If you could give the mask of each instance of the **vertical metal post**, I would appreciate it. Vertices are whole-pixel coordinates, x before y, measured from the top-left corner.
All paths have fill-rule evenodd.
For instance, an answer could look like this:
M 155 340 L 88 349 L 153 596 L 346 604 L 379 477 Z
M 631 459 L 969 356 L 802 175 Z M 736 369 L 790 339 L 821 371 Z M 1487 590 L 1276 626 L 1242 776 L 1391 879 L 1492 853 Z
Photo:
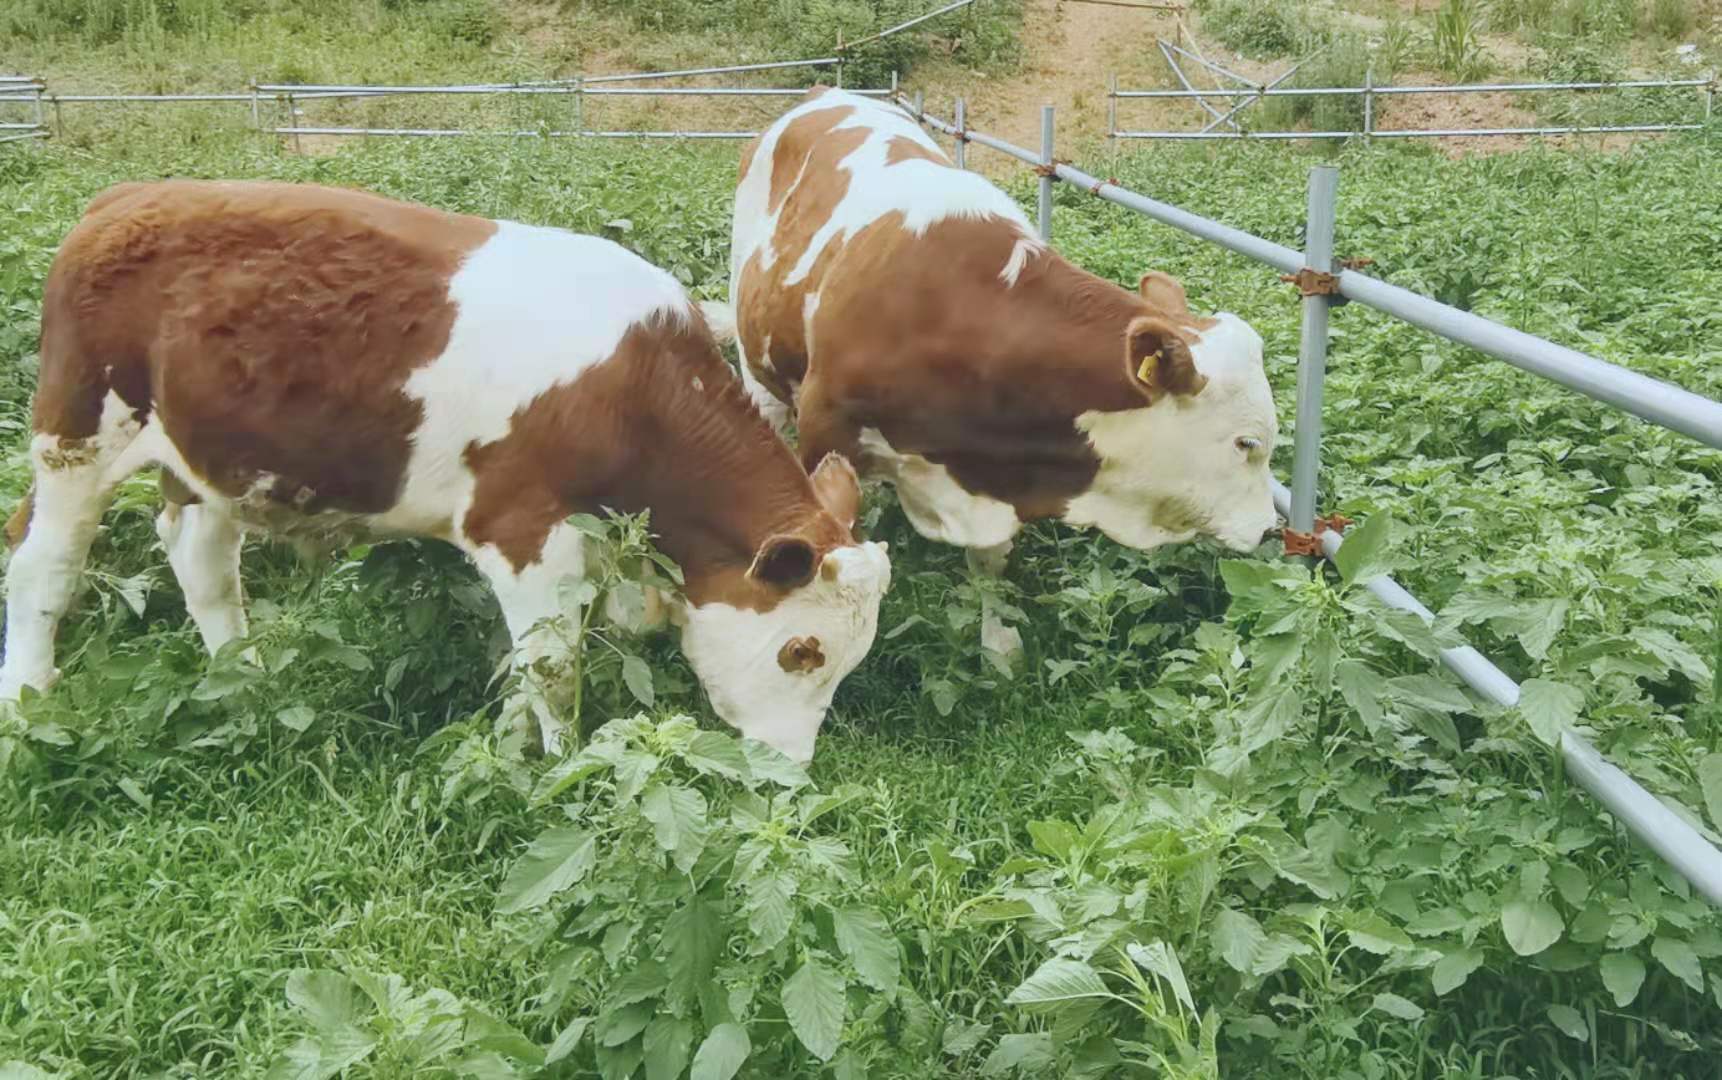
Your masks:
M 1117 126 L 1117 104 L 1118 78 L 1117 73 L 1109 74 L 1108 85 L 1107 122 L 1106 135 L 1109 147 L 1114 145 Z
M 966 153 L 967 137 L 966 114 L 966 102 L 964 98 L 958 97 L 955 104 L 954 116 L 957 133 L 955 140 L 954 155 L 955 164 L 960 169 L 966 169 Z
M 251 113 L 254 129 L 260 132 L 261 128 L 259 92 L 256 76 L 251 81 Z
M 1366 67 L 1365 82 L 1363 100 L 1363 132 L 1366 145 L 1372 141 L 1373 129 L 1373 69 L 1371 65 Z
M 583 117 L 584 87 L 584 76 L 576 76 L 574 92 L 574 110 L 575 114 L 574 135 L 577 139 L 584 134 L 585 128 Z
M 298 113 L 293 95 L 289 93 L 286 97 L 286 104 L 290 126 L 293 130 L 293 138 L 295 153 L 302 153 L 302 146 L 300 137 L 297 130 L 298 126 Z
M 1050 241 L 1052 218 L 1052 189 L 1054 178 L 1052 171 L 1054 160 L 1054 105 L 1047 104 L 1042 106 L 1041 119 L 1041 132 L 1042 136 L 1041 155 L 1043 171 L 1039 181 L 1038 212 L 1039 233 L 1043 241 Z
M 34 94 L 34 123 L 37 130 L 45 130 L 44 88 L 39 85 Z
M 890 92 L 890 96 L 893 100 L 898 96 L 899 90 L 899 74 L 897 70 L 893 69 L 891 73 Z
M 1296 417 L 1290 523 L 1294 530 L 1305 533 L 1313 532 L 1322 425 L 1322 400 L 1328 345 L 1329 297 L 1324 295 L 1304 296 L 1297 382 Z M 1330 165 L 1313 166 L 1309 175 L 1304 266 L 1321 273 L 1332 273 L 1338 168 Z
M 918 90 L 914 93 L 913 103 L 914 115 L 917 122 L 921 122 L 924 117 L 924 91 Z
M 836 58 L 835 71 L 835 87 L 839 89 L 843 87 L 844 50 L 842 27 L 838 27 L 837 33 L 835 54 Z
M 56 133 L 57 137 L 64 138 L 64 132 L 62 104 L 57 94 L 52 98 L 54 111 Z

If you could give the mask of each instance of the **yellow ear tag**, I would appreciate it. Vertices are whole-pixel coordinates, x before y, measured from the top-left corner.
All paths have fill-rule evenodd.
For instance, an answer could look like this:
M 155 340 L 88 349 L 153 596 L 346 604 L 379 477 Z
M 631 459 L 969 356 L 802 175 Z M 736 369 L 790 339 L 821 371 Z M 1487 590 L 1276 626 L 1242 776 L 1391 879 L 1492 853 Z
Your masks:
M 1138 379 L 1145 383 L 1151 382 L 1157 362 L 1162 358 L 1161 350 L 1157 350 L 1146 356 L 1139 367 L 1137 374 Z

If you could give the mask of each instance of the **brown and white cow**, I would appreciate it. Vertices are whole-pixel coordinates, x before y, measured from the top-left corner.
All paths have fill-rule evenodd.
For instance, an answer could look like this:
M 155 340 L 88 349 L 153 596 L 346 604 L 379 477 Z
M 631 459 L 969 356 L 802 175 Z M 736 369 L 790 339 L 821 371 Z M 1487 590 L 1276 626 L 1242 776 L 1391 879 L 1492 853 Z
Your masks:
M 781 427 L 793 406 L 804 464 L 838 451 L 895 487 L 911 524 L 925 537 L 967 547 L 972 567 L 998 573 L 1022 523 L 1047 517 L 1098 528 L 1117 541 L 1142 550 L 1207 534 L 1240 551 L 1253 548 L 1275 521 L 1268 464 L 1277 428 L 1257 332 L 1232 314 L 1194 317 L 1177 280 L 1149 272 L 1134 293 L 1077 268 L 1043 244 L 1014 200 L 976 174 L 959 170 L 904 111 L 842 91 L 817 88 L 760 136 L 743 158 L 734 219 L 730 308 L 706 306 L 715 327 L 738 336 L 744 379 L 763 411 Z M 987 639 L 1013 650 L 1014 636 L 993 622 Z
M 890 569 L 883 545 L 853 539 L 858 480 L 842 458 L 822 459 L 811 476 L 750 404 L 699 313 L 673 278 L 611 242 L 564 231 L 456 215 L 349 190 L 267 183 L 168 182 L 120 185 L 98 197 L 61 247 L 45 287 L 39 384 L 33 406 L 33 494 L 14 515 L 0 699 L 54 682 L 54 639 L 113 487 L 133 471 L 160 464 L 168 503 L 157 526 L 197 627 L 211 652 L 247 632 L 239 574 L 242 533 L 248 526 L 291 536 L 425 536 L 452 542 L 470 555 L 494 588 L 522 663 L 561 659 L 564 638 L 543 621 L 559 612 L 558 583 L 583 571 L 582 534 L 565 521 L 575 511 L 649 512 L 661 548 L 683 568 L 682 645 L 719 715 L 739 729 L 805 761 L 836 687 L 869 650 Z M 540 708 L 546 746 L 556 746 L 559 723 Z

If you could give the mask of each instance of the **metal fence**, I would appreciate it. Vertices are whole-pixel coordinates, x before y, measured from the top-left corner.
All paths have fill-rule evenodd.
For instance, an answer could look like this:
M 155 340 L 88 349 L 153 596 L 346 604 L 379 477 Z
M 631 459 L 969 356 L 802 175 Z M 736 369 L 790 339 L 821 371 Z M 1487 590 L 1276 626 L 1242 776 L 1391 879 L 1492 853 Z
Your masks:
M 1042 144 L 1038 153 L 966 127 L 966 103 L 957 101 L 954 122 L 927 115 L 919 102 L 897 101 L 926 126 L 955 138 L 958 163 L 964 162 L 968 142 L 988 147 L 1032 166 L 1039 172 L 1038 220 L 1041 237 L 1050 240 L 1053 184 L 1060 181 L 1272 267 L 1296 281 L 1303 295 L 1292 487 L 1275 484 L 1275 505 L 1295 530 L 1333 560 L 1343 543 L 1343 534 L 1315 516 L 1329 308 L 1342 299 L 1357 302 L 1717 448 L 1722 448 L 1722 403 L 1334 264 L 1332 255 L 1338 169 L 1324 164 L 1311 170 L 1303 253 L 1131 191 L 1054 157 L 1054 109 L 1042 108 Z M 1557 741 L 1566 769 L 1638 839 L 1655 851 L 1713 903 L 1722 907 L 1722 855 L 1693 826 L 1605 759 L 1578 733 L 1565 729 Z M 1442 662 L 1482 697 L 1505 708 L 1520 701 L 1520 685 L 1475 649 L 1468 646 L 1443 651 Z M 1386 606 L 1433 621 L 1433 614 L 1390 577 L 1379 577 L 1366 585 Z
M 0 111 L 0 143 L 42 137 L 48 134 L 44 121 L 41 93 L 44 88 L 40 81 L 32 77 L 15 75 L 0 75 L 0 108 L 7 106 L 21 106 L 22 110 L 14 115 L 29 116 L 28 120 L 11 120 L 11 111 Z
M 1174 140 L 1408 138 L 1428 137 L 1545 136 L 1602 133 L 1653 133 L 1702 129 L 1712 119 L 1717 80 L 1714 73 L 1687 79 L 1632 80 L 1609 82 L 1528 82 L 1496 84 L 1377 86 L 1370 76 L 1360 87 L 1288 87 L 1283 85 L 1309 58 L 1267 83 L 1259 84 L 1164 40 L 1159 45 L 1181 89 L 1118 89 L 1116 76 L 1109 81 L 1106 136 L 1110 139 Z M 1584 124 L 1463 128 L 1389 128 L 1379 124 L 1381 99 L 1415 95 L 1473 95 L 1478 94 L 1665 90 L 1694 89 L 1691 120 L 1652 123 Z M 1250 130 L 1239 124 L 1236 117 L 1248 107 L 1267 98 L 1350 97 L 1361 99 L 1361 125 L 1353 130 Z M 1124 102 L 1157 99 L 1192 100 L 1212 118 L 1199 130 L 1135 130 L 1119 126 L 1119 105 Z M 1211 89 L 1196 88 L 1177 60 L 1181 56 L 1241 85 Z M 1209 99 L 1234 105 L 1223 114 Z
M 754 87 L 623 87 L 614 84 L 798 69 L 830 69 L 836 86 L 844 86 L 844 68 L 856 51 L 932 20 L 972 6 L 977 0 L 955 0 L 851 42 L 838 41 L 831 55 L 815 58 L 651 72 L 600 75 L 531 82 L 425 86 L 333 85 L 254 83 L 241 92 L 157 94 L 89 94 L 52 92 L 43 80 L 26 76 L 0 76 L 0 107 L 19 104 L 29 110 L 29 122 L 12 122 L 0 111 L 0 142 L 50 135 L 46 110 L 53 110 L 53 132 L 64 131 L 63 106 L 89 104 L 231 103 L 249 106 L 251 125 L 260 132 L 293 138 L 297 149 L 303 136 L 448 137 L 477 136 L 523 138 L 748 139 L 759 133 L 751 130 L 671 130 L 591 128 L 585 123 L 587 99 L 673 97 L 714 99 L 796 97 L 806 93 L 804 88 Z M 571 100 L 571 126 L 545 125 L 531 128 L 373 127 L 302 124 L 302 105 L 319 101 L 375 99 L 415 95 L 444 95 L 498 97 L 558 96 Z M 850 89 L 863 96 L 890 97 L 897 92 L 898 76 L 893 71 L 889 87 Z M 276 118 L 272 122 L 265 113 L 272 108 Z

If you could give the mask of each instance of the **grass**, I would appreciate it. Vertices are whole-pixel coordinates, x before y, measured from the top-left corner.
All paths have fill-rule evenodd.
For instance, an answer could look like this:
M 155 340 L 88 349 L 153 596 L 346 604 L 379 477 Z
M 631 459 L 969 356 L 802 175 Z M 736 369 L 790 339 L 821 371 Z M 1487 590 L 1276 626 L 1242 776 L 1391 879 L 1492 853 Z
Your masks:
M 0 1054 L 61 1076 L 256 1076 L 285 1058 L 370 1041 L 350 1075 L 621 1075 L 634 1054 L 674 1064 L 732 1018 L 751 1041 L 744 1076 L 818 1075 L 829 1034 L 834 1075 L 1707 1077 L 1721 1048 L 1722 921 L 1572 787 L 1535 731 L 1581 721 L 1609 758 L 1722 831 L 1722 717 L 1717 712 L 1722 456 L 1352 305 L 1335 313 L 1323 506 L 1370 522 L 1344 577 L 1194 546 L 1142 555 L 1068 528 L 1032 529 L 1000 598 L 1022 609 L 1029 669 L 1005 680 L 973 648 L 980 600 L 956 552 L 916 540 L 887 494 L 869 499 L 868 528 L 891 541 L 895 572 L 874 654 L 842 688 L 807 789 L 707 738 L 697 746 L 731 771 L 700 769 L 672 713 L 706 714 L 685 665 L 666 642 L 650 646 L 659 703 L 648 724 L 610 731 L 618 753 L 658 757 L 636 784 L 604 768 L 557 791 L 493 724 L 499 619 L 472 571 L 435 544 L 357 550 L 315 569 L 259 542 L 245 556 L 267 676 L 202 658 L 150 529 L 151 485 L 132 484 L 105 523 L 90 589 L 63 633 L 67 680 L 0 733 Z M 1456 162 L 1407 146 L 1344 151 L 1339 252 L 1371 255 L 1385 277 L 1707 394 L 1722 395 L 1717 151 L 1696 136 L 1609 155 L 1541 149 Z M 733 147 L 376 143 L 309 160 L 231 130 L 155 128 L 104 142 L 101 156 L 55 144 L 0 153 L 0 202 L 14 214 L 0 247 L 0 508 L 18 496 L 41 280 L 56 243 L 89 197 L 115 179 L 173 175 L 252 176 L 356 184 L 446 207 L 613 234 L 705 295 L 722 295 Z M 1062 188 L 1054 242 L 1081 263 L 1124 283 L 1151 265 L 1182 277 L 1197 308 L 1236 311 L 1259 327 L 1287 427 L 1297 339 L 1296 298 L 1264 269 Z M 1245 147 L 1122 156 L 1108 171 L 1128 186 L 1296 246 L 1304 157 Z M 1496 711 L 1440 677 L 1424 654 L 1446 639 L 1377 619 L 1357 583 L 1384 566 L 1536 693 L 1525 712 Z M 519 904 L 534 864 L 571 826 L 602 838 L 584 877 Z M 721 936 L 701 993 L 682 994 L 651 965 L 677 960 L 690 909 L 708 913 Z M 593 691 L 587 727 L 638 708 L 617 686 Z M 704 838 L 696 856 L 659 832 L 665 806 Z M 417 1038 L 451 1015 L 463 1018 L 447 1053 Z M 766 844 L 768 877 L 743 872 L 739 850 Z M 1092 996 L 1071 1007 L 1045 991 L 1056 975 Z M 529 1052 L 475 1018 L 482 1012 L 538 1048 Z M 642 1001 L 655 1028 L 619 1027 Z M 569 1056 L 536 1064 L 570 1030 Z

